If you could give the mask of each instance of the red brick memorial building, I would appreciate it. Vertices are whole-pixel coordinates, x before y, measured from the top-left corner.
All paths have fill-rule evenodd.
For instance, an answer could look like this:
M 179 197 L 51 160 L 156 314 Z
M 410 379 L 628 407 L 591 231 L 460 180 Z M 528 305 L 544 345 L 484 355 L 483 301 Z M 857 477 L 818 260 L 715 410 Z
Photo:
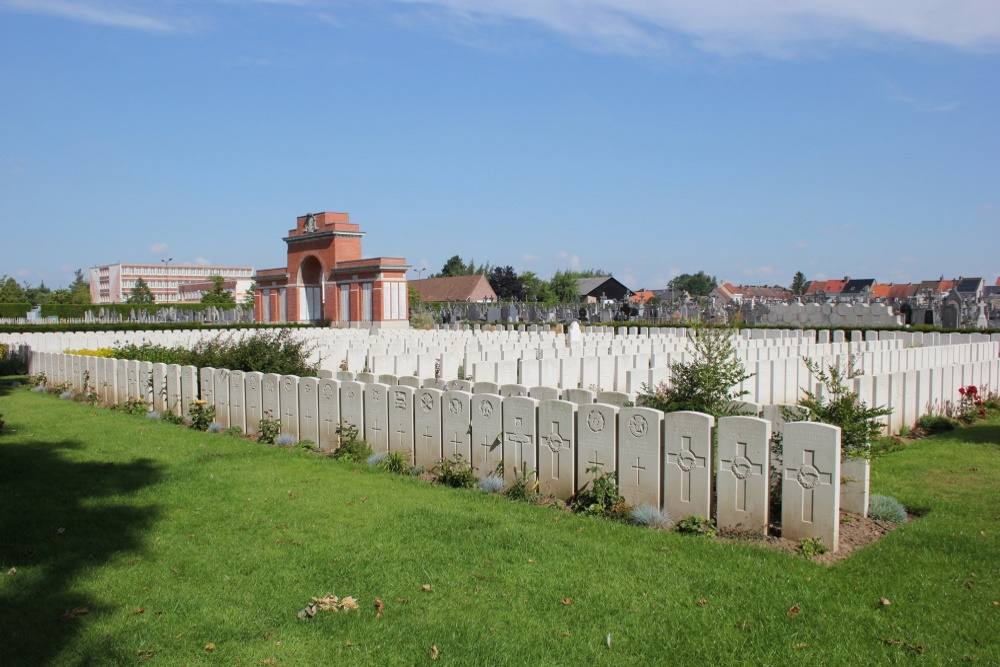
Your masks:
M 256 275 L 255 317 L 258 322 L 316 322 L 329 319 L 334 325 L 371 328 L 404 328 L 408 326 L 408 297 L 406 271 L 410 268 L 403 258 L 382 257 L 362 259 L 360 226 L 349 221 L 349 214 L 324 212 L 297 217 L 296 225 L 283 240 L 287 243 L 287 268 L 259 270 Z

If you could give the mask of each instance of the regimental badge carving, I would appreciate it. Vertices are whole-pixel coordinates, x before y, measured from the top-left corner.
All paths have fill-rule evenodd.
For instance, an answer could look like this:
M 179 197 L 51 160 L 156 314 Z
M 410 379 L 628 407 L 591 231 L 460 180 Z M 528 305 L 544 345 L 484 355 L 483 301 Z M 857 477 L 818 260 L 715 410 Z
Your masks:
M 291 378 L 285 378 L 283 381 L 283 386 L 285 390 L 289 391 L 292 389 L 293 385 Z
M 462 403 L 460 399 L 456 398 L 452 398 L 450 401 L 449 408 L 450 412 L 454 415 L 460 414 L 462 407 Z
M 251 391 L 255 391 L 257 388 L 257 381 L 255 377 L 251 377 L 248 381 L 248 385 Z
M 634 415 L 629 422 L 629 429 L 632 435 L 636 437 L 643 437 L 648 431 L 648 423 L 645 417 L 641 415 Z
M 482 416 L 488 418 L 492 416 L 493 412 L 493 407 L 492 403 L 488 400 L 483 400 L 480 405 L 480 412 Z
M 334 398 L 334 391 L 331 385 L 324 385 L 323 390 L 324 397 L 328 400 Z
M 591 410 L 588 416 L 587 421 L 588 428 L 594 433 L 598 433 L 603 431 L 605 427 L 605 419 L 603 414 L 597 410 Z
M 406 409 L 406 396 L 405 392 L 400 391 L 396 391 L 394 394 L 394 405 L 395 409 L 400 410 Z
M 421 394 L 421 408 L 424 412 L 428 412 L 432 411 L 434 403 L 433 397 L 429 394 Z
M 693 452 L 689 450 L 683 450 L 677 454 L 677 464 L 680 469 L 685 472 L 691 471 L 697 465 L 697 460 Z
M 814 488 L 820 482 L 820 473 L 816 468 L 808 464 L 803 464 L 797 472 L 796 477 L 797 482 L 805 489 L 810 490 Z

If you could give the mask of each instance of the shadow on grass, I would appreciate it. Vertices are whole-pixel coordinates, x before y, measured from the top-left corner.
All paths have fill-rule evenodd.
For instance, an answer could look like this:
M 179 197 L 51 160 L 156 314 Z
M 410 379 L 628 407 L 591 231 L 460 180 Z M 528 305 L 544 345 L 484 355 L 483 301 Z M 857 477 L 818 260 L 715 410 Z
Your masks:
M 984 424 L 980 423 L 968 427 L 960 431 L 961 438 L 966 441 L 975 443 L 990 444 L 1000 446 L 1000 425 L 992 424 Z
M 163 476 L 159 466 L 148 460 L 121 463 L 68 460 L 64 451 L 81 448 L 79 441 L 21 444 L 0 436 L 0 620 L 0 645 L 5 665 L 19 664 L 32 665 L 50 664 L 67 647 L 89 619 L 109 610 L 80 592 L 76 583 L 92 569 L 103 565 L 120 553 L 137 550 L 143 531 L 149 528 L 159 515 L 158 508 L 136 506 L 129 497 L 146 486 L 156 483 Z M 83 660 L 71 660 L 75 665 L 101 661 L 100 656 L 79 656 Z M 87 608 L 88 614 L 66 612 Z

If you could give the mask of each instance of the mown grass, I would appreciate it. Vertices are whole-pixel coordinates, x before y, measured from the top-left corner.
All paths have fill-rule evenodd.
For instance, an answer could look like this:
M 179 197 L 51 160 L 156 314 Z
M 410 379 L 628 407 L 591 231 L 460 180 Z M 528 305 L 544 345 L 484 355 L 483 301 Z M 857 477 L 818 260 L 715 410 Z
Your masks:
M 437 487 L 352 464 L 160 423 L 5 387 L 0 381 L 0 407 L 8 426 L 0 436 L 0 662 L 6 665 L 71 664 L 412 664 L 429 662 L 436 646 L 441 664 L 860 664 L 1000 661 L 1000 555 L 1000 421 L 919 442 L 874 462 L 873 490 L 895 496 L 924 515 L 832 568 L 761 547 L 641 529 L 471 492 Z M 358 598 L 360 610 L 296 618 L 311 597 L 330 593 Z M 89 612 L 60 620 L 67 611 L 82 608 Z

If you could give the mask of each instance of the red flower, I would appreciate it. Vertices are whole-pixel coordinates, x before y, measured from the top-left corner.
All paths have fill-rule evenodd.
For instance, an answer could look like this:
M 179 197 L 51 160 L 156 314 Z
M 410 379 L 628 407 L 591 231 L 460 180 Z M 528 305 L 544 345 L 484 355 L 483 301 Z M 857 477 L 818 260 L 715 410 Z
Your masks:
M 979 412 L 981 416 L 986 416 L 986 411 L 983 409 L 982 408 Z
M 966 391 L 965 387 L 959 387 L 958 392 L 962 395 L 964 396 L 966 392 Z

